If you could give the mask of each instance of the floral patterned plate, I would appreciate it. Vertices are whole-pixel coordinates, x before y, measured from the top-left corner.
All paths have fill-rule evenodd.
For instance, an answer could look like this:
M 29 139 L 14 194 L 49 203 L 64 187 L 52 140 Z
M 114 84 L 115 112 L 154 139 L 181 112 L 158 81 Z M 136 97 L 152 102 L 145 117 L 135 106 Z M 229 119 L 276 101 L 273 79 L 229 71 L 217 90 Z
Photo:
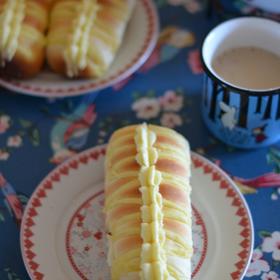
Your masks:
M 130 22 L 129 22 L 123 42 L 118 54 L 108 72 L 101 78 L 93 80 L 70 80 L 59 76 L 47 70 L 44 71 L 34 78 L 29 80 L 20 80 L 0 77 L 0 85 L 9 89 L 20 93 L 42 97 L 66 97 L 79 95 L 103 89 L 112 85 L 126 78 L 134 72 L 144 63 L 151 53 L 156 43 L 158 32 L 158 18 L 157 11 L 153 3 L 153 0 L 137 0 L 135 9 Z
M 104 199 L 103 185 L 104 181 L 104 174 L 103 170 L 106 146 L 98 146 L 82 153 L 72 158 L 58 167 L 41 182 L 30 199 L 25 211 L 21 229 L 21 248 L 24 262 L 31 279 L 61 280 L 82 279 L 106 280 L 110 279 L 109 270 L 106 260 L 106 237 L 102 210 Z M 218 167 L 197 154 L 192 154 L 192 184 L 194 256 L 192 260 L 192 277 L 197 280 L 222 279 L 242 279 L 251 258 L 253 241 L 253 228 L 250 213 L 246 203 L 236 186 Z

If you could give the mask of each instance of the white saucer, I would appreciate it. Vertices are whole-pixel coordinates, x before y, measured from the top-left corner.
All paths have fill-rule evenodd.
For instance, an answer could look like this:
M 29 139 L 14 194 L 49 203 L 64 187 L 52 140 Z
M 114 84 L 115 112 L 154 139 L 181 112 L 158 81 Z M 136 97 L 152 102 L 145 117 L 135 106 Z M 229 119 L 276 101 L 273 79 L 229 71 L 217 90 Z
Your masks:
M 45 178 L 37 188 L 30 199 L 25 211 L 21 229 L 21 246 L 24 262 L 31 279 L 60 280 L 74 280 L 79 279 L 106 280 L 110 279 L 108 266 L 106 262 L 106 239 L 102 209 L 104 198 L 103 189 L 104 173 L 103 169 L 106 146 L 97 146 L 78 155 L 58 167 Z M 245 273 L 251 257 L 254 238 L 251 216 L 245 200 L 233 182 L 216 166 L 204 158 L 193 153 L 192 179 L 193 227 L 194 255 L 192 260 L 193 276 L 194 280 L 227 279 L 242 279 Z

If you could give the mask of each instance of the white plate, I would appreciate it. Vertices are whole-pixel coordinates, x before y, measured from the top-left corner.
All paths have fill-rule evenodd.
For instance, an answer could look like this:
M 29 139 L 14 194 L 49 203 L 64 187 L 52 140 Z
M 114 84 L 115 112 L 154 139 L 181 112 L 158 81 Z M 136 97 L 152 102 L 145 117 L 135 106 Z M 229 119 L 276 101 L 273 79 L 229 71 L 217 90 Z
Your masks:
M 58 167 L 45 178 L 34 192 L 26 208 L 21 229 L 21 248 L 24 262 L 31 279 L 60 280 L 90 279 L 99 280 L 109 280 L 109 269 L 106 262 L 106 238 L 104 230 L 104 220 L 102 209 L 104 199 L 103 188 L 104 174 L 103 170 L 105 150 L 105 146 L 97 146 L 78 155 Z M 216 166 L 197 154 L 192 154 L 192 178 L 193 226 L 194 256 L 192 260 L 193 274 L 193 279 L 199 280 L 226 279 L 242 279 L 251 258 L 253 242 L 253 228 L 250 213 L 246 203 L 234 183 Z
M 47 70 L 43 71 L 33 79 L 27 80 L 23 80 L 0 78 L 0 85 L 9 89 L 20 93 L 42 97 L 64 97 L 80 95 L 106 88 L 126 78 L 138 69 L 147 59 L 155 46 L 158 35 L 158 21 L 159 23 L 157 12 L 152 0 L 137 0 L 135 9 L 127 28 L 122 45 L 112 65 L 107 73 L 102 78 L 93 80 L 69 80 Z

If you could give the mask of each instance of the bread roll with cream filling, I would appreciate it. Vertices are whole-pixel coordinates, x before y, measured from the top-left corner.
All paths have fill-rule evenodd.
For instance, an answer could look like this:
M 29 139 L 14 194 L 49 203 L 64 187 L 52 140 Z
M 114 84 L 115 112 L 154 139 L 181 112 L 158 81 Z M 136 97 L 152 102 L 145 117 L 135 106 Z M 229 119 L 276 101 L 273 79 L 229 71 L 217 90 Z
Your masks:
M 51 14 L 49 31 L 48 35 L 47 56 L 48 64 L 53 71 L 70 78 L 94 78 L 101 77 L 108 69 L 112 63 L 121 44 L 127 24 L 130 18 L 135 2 L 134 0 L 57 0 L 54 5 Z
M 190 177 L 190 152 L 189 145 L 183 136 L 170 129 L 152 125 L 143 124 L 125 127 L 116 131 L 110 139 L 107 150 L 105 168 L 106 173 L 105 184 L 105 208 L 109 245 L 108 262 L 111 268 L 111 279 L 116 280 L 138 279 L 147 280 L 158 280 L 173 279 L 184 280 L 191 279 L 191 259 L 193 252 L 191 224 Z

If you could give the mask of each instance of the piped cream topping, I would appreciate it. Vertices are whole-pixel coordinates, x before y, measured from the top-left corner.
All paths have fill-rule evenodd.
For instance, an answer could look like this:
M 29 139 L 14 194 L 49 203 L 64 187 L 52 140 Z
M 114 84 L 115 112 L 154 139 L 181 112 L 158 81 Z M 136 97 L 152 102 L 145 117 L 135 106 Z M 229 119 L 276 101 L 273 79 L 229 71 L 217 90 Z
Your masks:
M 154 145 L 156 141 L 156 134 L 147 127 L 146 123 L 137 127 L 136 131 L 135 140 L 137 151 L 136 160 L 141 167 L 139 175 L 139 178 L 141 186 L 140 190 L 142 195 L 141 218 L 141 237 L 143 241 L 141 252 L 141 266 L 140 279 L 145 280 L 155 279 L 162 280 L 170 278 L 167 268 L 166 253 L 164 249 L 164 243 L 166 238 L 163 226 L 163 213 L 162 209 L 163 205 L 163 199 L 159 191 L 159 186 L 162 179 L 161 172 L 156 169 L 155 165 L 158 158 L 158 153 Z
M 89 47 L 90 37 L 92 28 L 94 24 L 99 7 L 96 0 L 82 0 L 77 7 L 77 12 L 78 16 L 73 22 L 73 30 L 66 48 L 64 52 L 64 58 L 66 63 L 67 71 L 67 76 L 72 77 L 77 76 L 80 70 L 84 70 L 87 65 L 87 58 Z
M 11 61 L 15 54 L 18 46 L 18 39 L 20 34 L 22 22 L 25 16 L 25 0 L 7 0 L 3 8 L 3 10 L 0 16 L 0 27 L 1 25 L 0 34 L 0 45 L 1 61 L 1 65 L 4 66 L 6 61 Z

